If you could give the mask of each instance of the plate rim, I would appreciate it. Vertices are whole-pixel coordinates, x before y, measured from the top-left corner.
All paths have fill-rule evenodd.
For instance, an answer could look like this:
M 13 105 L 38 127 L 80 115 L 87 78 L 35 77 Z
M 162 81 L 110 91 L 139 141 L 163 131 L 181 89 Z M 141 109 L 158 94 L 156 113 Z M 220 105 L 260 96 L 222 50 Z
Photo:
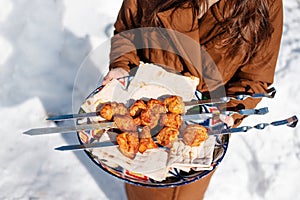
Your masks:
M 126 183 L 133 184 L 139 186 L 149 187 L 156 188 L 166 188 L 182 186 L 199 180 L 205 177 L 210 173 L 216 169 L 223 160 L 227 152 L 227 151 L 229 144 L 230 139 L 229 135 L 224 135 L 225 139 L 224 138 L 225 142 L 222 145 L 223 152 L 221 156 L 215 161 L 212 162 L 216 162 L 212 167 L 212 169 L 208 170 L 204 170 L 198 171 L 202 173 L 189 180 L 181 182 L 175 183 L 169 182 L 165 182 L 161 181 L 161 182 L 157 181 L 157 184 L 153 183 L 153 184 L 148 183 L 144 183 L 127 179 L 124 177 L 119 176 L 112 172 L 106 169 L 103 165 L 104 163 L 101 164 L 100 161 L 98 161 L 91 155 L 92 153 L 85 149 L 84 150 L 85 154 L 99 167 L 105 172 L 107 173 L 118 180 L 120 180 L 120 179 Z M 101 89 L 105 86 L 101 85 L 92 91 L 85 99 L 86 100 L 101 91 Z M 77 138 L 80 144 L 84 144 L 80 138 L 79 131 L 76 131 Z M 84 109 L 80 107 L 78 112 L 79 112 Z M 78 122 L 77 120 L 76 123 Z

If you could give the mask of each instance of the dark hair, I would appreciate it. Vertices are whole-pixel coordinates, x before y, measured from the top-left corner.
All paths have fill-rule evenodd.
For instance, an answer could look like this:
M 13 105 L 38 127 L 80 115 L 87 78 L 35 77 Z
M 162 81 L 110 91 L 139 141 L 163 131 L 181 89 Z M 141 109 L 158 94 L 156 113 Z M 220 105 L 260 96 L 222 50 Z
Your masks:
M 220 40 L 218 44 L 219 48 L 226 50 L 226 54 L 232 59 L 236 54 L 242 50 L 245 56 L 242 61 L 244 64 L 249 62 L 251 57 L 268 41 L 273 31 L 273 28 L 269 18 L 269 6 L 268 0 L 227 0 L 223 11 L 224 15 L 224 21 L 220 22 L 220 24 L 228 34 L 225 34 Z M 157 14 L 160 12 L 170 9 L 176 10 L 184 5 L 188 5 L 189 8 L 193 8 L 193 16 L 197 17 L 201 9 L 207 9 L 208 4 L 208 0 L 158 0 L 155 7 L 151 9 L 151 13 L 147 20 L 149 25 L 153 25 L 157 26 L 160 22 L 158 21 Z M 192 29 L 196 27 L 191 27 Z
M 199 11 L 207 8 L 208 5 L 207 0 L 158 0 L 157 2 L 154 8 L 150 9 L 151 11 L 150 16 L 149 14 L 147 21 L 149 22 L 146 24 L 150 25 L 154 25 L 156 26 L 160 24 L 159 20 L 158 22 L 157 14 L 160 12 L 167 11 L 165 10 L 173 9 L 173 13 L 176 9 L 186 6 L 186 8 L 192 8 L 194 18 L 198 17 Z M 156 1 L 154 0 L 149 0 L 152 1 Z M 191 29 L 193 28 L 192 26 Z
M 249 62 L 250 58 L 255 55 L 258 50 L 267 43 L 273 31 L 273 27 L 270 21 L 269 14 L 269 3 L 265 0 L 228 0 L 225 5 L 224 10 L 224 17 L 225 21 L 221 22 L 221 25 L 226 31 L 228 33 L 226 37 L 222 38 L 220 43 L 221 47 L 226 47 L 228 57 L 234 57 L 239 52 L 244 53 L 245 56 L 243 62 L 244 64 Z

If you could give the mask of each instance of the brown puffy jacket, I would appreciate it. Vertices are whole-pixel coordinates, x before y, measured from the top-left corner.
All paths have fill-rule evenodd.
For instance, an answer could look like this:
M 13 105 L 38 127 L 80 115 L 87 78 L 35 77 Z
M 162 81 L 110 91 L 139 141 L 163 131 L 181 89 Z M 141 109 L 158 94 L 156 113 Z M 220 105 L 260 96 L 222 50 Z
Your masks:
M 174 10 L 168 10 L 158 13 L 158 19 L 161 24 L 160 27 L 147 28 L 146 22 L 150 6 L 155 6 L 155 1 L 135 0 L 124 0 L 115 24 L 115 35 L 112 39 L 110 68 L 120 67 L 128 70 L 139 65 L 141 61 L 160 65 L 185 75 L 192 75 L 200 78 L 198 90 L 204 93 L 214 94 L 214 91 L 221 91 L 220 88 L 228 95 L 233 95 L 239 93 L 264 93 L 273 82 L 274 74 L 281 40 L 283 20 L 282 5 L 282 0 L 269 0 L 272 2 L 269 13 L 274 30 L 271 37 L 270 42 L 257 52 L 246 65 L 242 63 L 243 57 L 246 52 L 241 51 L 236 57 L 230 59 L 219 49 L 215 47 L 222 34 L 227 34 L 218 23 L 223 20 L 226 13 L 223 13 L 223 8 L 226 1 L 222 0 L 210 7 L 206 13 L 199 19 L 193 15 L 191 8 L 185 7 Z M 227 105 L 227 109 L 242 108 L 250 109 L 255 107 L 260 100 L 249 98 L 241 102 L 242 101 L 231 100 Z M 240 124 L 242 116 L 235 116 L 236 120 L 235 125 Z

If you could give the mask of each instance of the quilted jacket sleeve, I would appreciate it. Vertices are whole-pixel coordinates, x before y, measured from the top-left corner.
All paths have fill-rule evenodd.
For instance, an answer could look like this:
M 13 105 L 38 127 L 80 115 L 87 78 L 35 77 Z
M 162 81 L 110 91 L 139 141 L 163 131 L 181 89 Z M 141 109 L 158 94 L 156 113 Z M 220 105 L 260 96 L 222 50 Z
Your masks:
M 124 0 L 122 4 L 121 8 L 118 14 L 117 19 L 114 25 L 115 30 L 114 31 L 114 35 L 111 40 L 110 63 L 109 69 L 120 67 L 124 69 L 129 72 L 130 67 L 138 66 L 140 60 L 137 54 L 137 50 L 135 45 L 135 41 L 137 30 L 133 30 L 138 27 L 137 26 L 139 17 L 135 16 L 138 14 L 137 9 L 138 11 L 137 0 Z

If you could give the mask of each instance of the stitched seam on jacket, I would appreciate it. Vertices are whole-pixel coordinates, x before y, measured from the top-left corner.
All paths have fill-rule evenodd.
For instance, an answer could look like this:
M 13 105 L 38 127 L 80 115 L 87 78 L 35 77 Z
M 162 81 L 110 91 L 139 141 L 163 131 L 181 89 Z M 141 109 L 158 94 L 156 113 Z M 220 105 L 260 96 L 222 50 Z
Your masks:
M 179 196 L 180 187 L 175 187 L 173 193 L 173 195 L 172 200 L 178 200 Z

